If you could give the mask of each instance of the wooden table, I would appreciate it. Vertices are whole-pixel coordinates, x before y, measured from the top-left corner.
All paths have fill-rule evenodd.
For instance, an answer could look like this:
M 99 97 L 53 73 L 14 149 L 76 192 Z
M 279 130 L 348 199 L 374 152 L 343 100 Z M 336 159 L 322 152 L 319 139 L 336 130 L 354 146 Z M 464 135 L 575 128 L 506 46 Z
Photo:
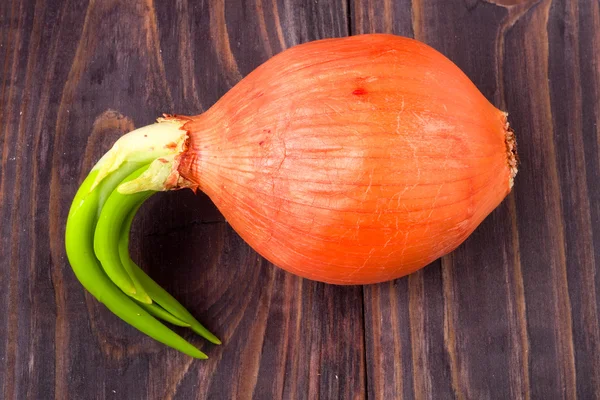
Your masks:
M 417 0 L 361 0 L 143 1 L 7 0 L 0 2 L 0 60 L 2 84 L 0 102 L 0 309 L 0 347 L 0 398 L 9 399 L 280 399 L 571 399 L 600 398 L 599 260 L 600 246 L 600 6 L 598 0 Z M 224 346 L 212 346 L 190 334 L 184 335 L 210 355 L 209 361 L 195 361 L 156 342 L 123 323 L 84 291 L 69 267 L 63 247 L 64 226 L 69 204 L 85 173 L 121 134 L 150 123 L 162 113 L 200 114 L 255 67 L 287 47 L 310 40 L 369 32 L 389 32 L 414 37 L 435 47 L 459 65 L 495 106 L 510 111 L 510 121 L 517 133 L 522 164 L 513 192 L 457 251 L 409 277 L 383 284 L 360 287 L 339 287 L 303 280 L 273 267 L 247 246 L 233 231 L 206 196 L 182 192 L 157 195 L 142 208 L 133 229 L 133 255 L 148 272 L 224 340 Z

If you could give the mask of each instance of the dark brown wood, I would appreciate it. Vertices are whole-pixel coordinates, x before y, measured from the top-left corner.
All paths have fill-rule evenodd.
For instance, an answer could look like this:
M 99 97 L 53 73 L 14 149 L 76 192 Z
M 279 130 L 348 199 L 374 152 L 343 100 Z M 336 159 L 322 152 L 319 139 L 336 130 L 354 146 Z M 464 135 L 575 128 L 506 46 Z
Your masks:
M 129 399 L 253 398 L 262 399 L 515 399 L 600 398 L 600 273 L 600 120 L 600 5 L 597 0 L 431 0 L 223 1 L 141 1 L 7 0 L 0 3 L 0 309 L 0 375 L 0 399 L 124 398 Z M 206 196 L 183 192 L 155 195 L 141 210 L 132 230 L 133 257 L 225 342 L 215 347 L 181 329 L 182 334 L 209 354 L 208 361 L 194 361 L 144 336 L 118 319 L 84 291 L 70 269 L 63 248 L 64 225 L 70 202 L 85 173 L 121 134 L 152 122 L 161 113 L 197 114 L 205 110 L 252 69 L 284 49 L 309 40 L 372 32 L 388 32 L 418 38 L 453 59 L 496 106 L 507 110 L 517 135 L 522 163 L 513 192 L 459 249 L 415 274 L 395 281 L 362 287 L 338 287 L 307 281 L 283 272 L 262 259 L 236 235 Z

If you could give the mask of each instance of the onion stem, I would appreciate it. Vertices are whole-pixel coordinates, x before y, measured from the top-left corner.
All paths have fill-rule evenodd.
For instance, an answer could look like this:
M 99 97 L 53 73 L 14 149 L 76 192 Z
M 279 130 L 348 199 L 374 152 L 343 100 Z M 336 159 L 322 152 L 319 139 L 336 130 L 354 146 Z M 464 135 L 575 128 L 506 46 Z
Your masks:
M 189 324 L 177 318 L 163 308 L 158 305 L 159 304 L 154 303 L 148 304 L 140 303 L 140 306 L 154 316 L 174 325 L 184 327 L 190 327 Z
M 128 247 L 131 225 L 136 212 L 144 201 L 154 193 L 157 186 L 156 176 L 144 187 L 143 174 L 159 157 L 171 157 L 182 149 L 186 133 L 179 129 L 180 123 L 170 120 L 136 130 L 120 138 L 110 151 L 97 163 L 80 187 L 73 201 L 68 217 L 65 236 L 65 243 L 68 258 L 76 277 L 89 292 L 120 318 L 154 339 L 195 358 L 206 359 L 206 355 L 156 319 L 156 317 L 178 326 L 188 327 L 213 343 L 220 344 L 219 339 L 202 326 L 185 308 L 149 277 L 130 259 Z M 125 193 L 118 187 L 134 180 L 136 190 Z
M 129 294 L 128 289 L 133 285 L 133 297 L 142 303 L 151 304 L 152 300 L 145 291 L 128 263 L 123 264 L 119 256 L 119 236 L 125 221 L 132 210 L 139 204 L 155 193 L 150 191 L 140 192 L 128 195 L 123 195 L 117 190 L 113 190 L 102 208 L 96 227 L 94 237 L 94 252 L 109 277 L 120 289 Z M 130 174 L 123 182 L 129 181 L 138 177 L 148 166 L 144 166 Z M 122 282 L 127 282 L 130 286 L 124 287 Z

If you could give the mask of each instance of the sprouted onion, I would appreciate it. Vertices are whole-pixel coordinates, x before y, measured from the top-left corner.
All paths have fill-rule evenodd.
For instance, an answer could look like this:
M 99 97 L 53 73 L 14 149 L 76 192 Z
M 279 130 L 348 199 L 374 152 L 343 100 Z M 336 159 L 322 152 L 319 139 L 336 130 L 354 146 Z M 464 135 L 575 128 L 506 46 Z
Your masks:
M 208 111 L 195 117 L 165 116 L 156 123 L 125 134 L 96 164 L 77 192 L 67 220 L 66 248 L 71 267 L 85 288 L 116 315 L 158 341 L 199 359 L 207 356 L 158 320 L 189 328 L 211 342 L 221 342 L 140 268 L 129 256 L 129 233 L 135 213 L 146 199 L 158 191 L 186 188 L 206 192 L 236 231 L 261 255 L 285 270 L 310 279 L 337 284 L 369 284 L 394 279 L 419 269 L 459 246 L 510 191 L 518 168 L 514 135 L 507 122 L 507 114 L 492 106 L 457 66 L 435 50 L 415 40 L 389 35 L 363 35 L 317 41 L 293 47 L 270 59 L 237 84 Z

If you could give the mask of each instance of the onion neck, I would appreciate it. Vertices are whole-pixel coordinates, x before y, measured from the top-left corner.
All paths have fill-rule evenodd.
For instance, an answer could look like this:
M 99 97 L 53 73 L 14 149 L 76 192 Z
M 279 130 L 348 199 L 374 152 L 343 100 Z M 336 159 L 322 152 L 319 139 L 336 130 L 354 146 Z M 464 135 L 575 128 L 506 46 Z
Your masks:
M 159 118 L 156 123 L 137 129 L 121 137 L 113 146 L 98 162 L 93 169 L 99 171 L 93 184 L 92 189 L 111 173 L 115 171 L 126 161 L 150 164 L 147 170 L 135 179 L 121 184 L 117 189 L 121 194 L 131 194 L 146 191 L 162 191 L 173 190 L 187 187 L 195 189 L 196 185 L 181 176 L 178 171 L 181 156 L 187 149 L 188 133 L 182 128 L 187 119 L 170 116 L 166 116 L 163 118 Z

